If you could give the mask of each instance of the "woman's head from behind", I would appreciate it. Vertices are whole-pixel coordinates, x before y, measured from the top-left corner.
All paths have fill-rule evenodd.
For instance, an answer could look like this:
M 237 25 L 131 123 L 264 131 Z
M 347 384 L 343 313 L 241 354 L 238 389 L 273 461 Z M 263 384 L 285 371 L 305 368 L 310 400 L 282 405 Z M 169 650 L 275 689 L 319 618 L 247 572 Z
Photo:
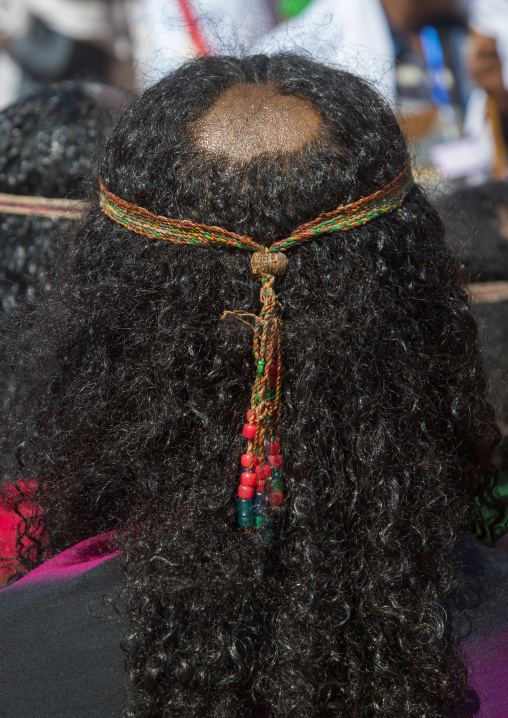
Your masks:
M 241 531 L 235 515 L 242 427 L 252 384 L 251 329 L 234 318 L 219 320 L 225 310 L 258 311 L 259 286 L 250 270 L 249 255 L 241 250 L 182 246 L 141 237 L 111 220 L 95 204 L 84 223 L 59 285 L 38 318 L 39 342 L 24 372 L 33 374 L 30 361 L 37 361 L 40 398 L 36 415 L 28 400 L 19 403 L 24 471 L 41 479 L 50 552 L 106 529 L 128 529 L 126 564 L 131 622 L 129 670 L 135 691 L 131 715 L 234 717 L 251 705 L 272 706 L 281 717 L 406 715 L 423 716 L 443 712 L 463 686 L 461 665 L 448 654 L 443 633 L 443 598 L 454 585 L 449 556 L 461 525 L 473 519 L 472 501 L 490 485 L 490 450 L 497 439 L 476 349 L 476 331 L 437 217 L 417 187 L 396 210 L 359 227 L 322 236 L 288 252 L 289 268 L 279 287 L 284 308 L 282 343 L 284 374 L 282 429 L 287 497 L 270 547 Z M 363 80 L 298 57 L 281 55 L 273 58 L 208 58 L 191 63 L 148 90 L 124 115 L 106 148 L 101 174 L 109 191 L 158 215 L 219 226 L 267 244 L 287 236 L 299 225 L 381 188 L 398 175 L 407 163 L 406 146 L 393 114 Z

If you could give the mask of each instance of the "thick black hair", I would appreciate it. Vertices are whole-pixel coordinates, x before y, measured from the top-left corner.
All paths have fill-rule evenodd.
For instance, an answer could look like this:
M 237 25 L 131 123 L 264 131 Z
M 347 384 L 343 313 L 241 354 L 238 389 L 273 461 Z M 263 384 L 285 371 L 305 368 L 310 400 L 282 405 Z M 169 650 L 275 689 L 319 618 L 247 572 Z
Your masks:
M 83 184 L 93 173 L 97 147 L 102 144 L 129 100 L 128 94 L 98 83 L 69 81 L 51 85 L 22 98 L 0 112 L 0 193 L 28 196 L 79 199 L 83 193 Z M 24 216 L 2 213 L 0 217 L 0 301 L 4 310 L 8 310 L 15 300 L 33 292 L 35 286 L 44 282 L 49 283 L 56 259 L 58 240 L 70 233 L 74 225 L 72 220 L 33 216 Z
M 250 329 L 234 319 L 219 321 L 224 309 L 258 312 L 259 285 L 251 273 L 248 253 L 237 250 L 179 246 L 138 236 L 105 217 L 95 199 L 53 293 L 35 315 L 25 317 L 16 355 L 23 360 L 24 394 L 16 402 L 21 475 L 38 477 L 47 548 L 36 539 L 21 554 L 27 568 L 85 537 L 116 528 L 123 546 L 131 629 L 127 642 L 132 717 L 237 718 L 251 705 L 271 707 L 278 718 L 403 716 L 409 718 L 451 715 L 455 699 L 465 690 L 466 672 L 446 639 L 444 599 L 456 585 L 451 555 L 461 529 L 475 522 L 475 499 L 488 497 L 496 480 L 490 454 L 498 439 L 477 347 L 477 332 L 440 219 L 417 186 L 398 209 L 358 228 L 318 238 L 288 253 L 289 270 L 279 285 L 283 304 L 283 445 L 287 499 L 271 546 L 243 533 L 236 521 L 236 489 L 244 441 L 241 433 L 253 378 Z M 294 55 L 244 58 L 220 57 L 195 60 L 146 91 L 122 117 L 106 147 L 101 172 L 107 189 L 158 214 L 220 226 L 267 243 L 283 237 L 301 223 L 379 189 L 399 173 L 407 161 L 406 146 L 395 117 L 380 97 L 361 79 Z M 319 137 L 296 152 L 263 154 L 244 164 L 201 149 L 187 128 L 236 83 L 269 83 L 282 94 L 306 98 L 320 113 L 325 127 Z M 25 536 L 37 536 L 36 520 L 26 525 Z
M 98 147 L 102 145 L 130 98 L 128 94 L 109 86 L 91 82 L 68 81 L 53 84 L 22 98 L 0 112 L 0 192 L 20 196 L 80 199 L 86 194 L 86 185 L 97 173 L 95 162 Z M 38 292 L 50 288 L 59 267 L 59 255 L 75 230 L 76 220 L 44 216 L 0 213 L 0 314 L 10 311 L 16 302 L 35 299 Z M 11 411 L 6 389 L 16 381 L 16 373 L 4 370 L 0 377 L 0 411 L 7 416 Z M 2 445 L 0 451 L 3 479 L 12 477 L 12 456 L 6 445 Z

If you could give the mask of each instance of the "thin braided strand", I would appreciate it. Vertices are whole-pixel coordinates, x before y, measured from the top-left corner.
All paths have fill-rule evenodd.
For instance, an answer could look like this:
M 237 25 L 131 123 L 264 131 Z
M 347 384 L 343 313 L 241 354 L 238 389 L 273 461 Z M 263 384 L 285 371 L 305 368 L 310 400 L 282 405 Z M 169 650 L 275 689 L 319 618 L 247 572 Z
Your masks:
M 42 216 L 50 218 L 81 219 L 86 213 L 88 206 L 85 201 L 64 199 L 14 195 L 0 193 L 0 213 L 7 214 L 12 214 L 24 216 Z
M 165 240 L 175 243 L 202 246 L 227 245 L 240 249 L 248 249 L 265 252 L 266 248 L 249 237 L 239 235 L 217 227 L 198 224 L 185 220 L 176 220 L 154 214 L 136 205 L 127 202 L 117 197 L 106 189 L 101 178 L 100 183 L 100 204 L 106 215 L 129 230 L 149 238 Z

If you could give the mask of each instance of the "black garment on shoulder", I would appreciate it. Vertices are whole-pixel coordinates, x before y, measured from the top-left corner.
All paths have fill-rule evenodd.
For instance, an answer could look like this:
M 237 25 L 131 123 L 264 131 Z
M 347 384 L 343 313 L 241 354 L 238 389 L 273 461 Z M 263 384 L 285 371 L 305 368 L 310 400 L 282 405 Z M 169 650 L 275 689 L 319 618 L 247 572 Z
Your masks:
M 127 623 L 124 615 L 115 607 L 115 600 L 123 581 L 120 565 L 121 557 L 115 556 L 76 577 L 66 581 L 17 589 L 15 585 L 11 588 L 0 593 L 0 718 L 120 718 L 127 705 L 125 658 L 120 646 L 127 632 Z
M 0 718 L 121 718 L 127 706 L 125 658 L 121 645 L 128 631 L 128 623 L 118 597 L 124 585 L 120 555 L 115 555 L 74 578 L 58 582 L 15 585 L 0 593 Z M 472 537 L 463 535 L 456 552 L 459 588 L 447 603 L 450 639 L 465 651 L 464 656 L 469 668 L 469 656 L 474 656 L 467 646 L 481 646 L 484 639 L 508 628 L 507 600 L 508 596 L 508 555 L 485 547 Z M 508 692 L 504 688 L 508 674 L 498 661 L 496 665 L 502 673 L 495 678 L 499 695 L 494 709 L 481 703 L 477 690 L 491 689 L 487 686 L 472 684 L 460 703 L 461 715 L 471 718 L 481 715 L 485 718 L 508 714 Z

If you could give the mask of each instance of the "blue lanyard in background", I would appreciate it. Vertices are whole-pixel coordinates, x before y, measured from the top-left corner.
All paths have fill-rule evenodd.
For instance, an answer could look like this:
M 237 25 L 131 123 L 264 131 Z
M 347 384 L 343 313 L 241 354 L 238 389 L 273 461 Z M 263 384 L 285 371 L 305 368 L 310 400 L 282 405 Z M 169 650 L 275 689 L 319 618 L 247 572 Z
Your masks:
M 446 78 L 446 70 L 442 48 L 438 33 L 434 27 L 430 26 L 425 26 L 420 32 L 420 37 L 424 54 L 428 67 L 431 86 L 431 95 L 434 102 L 438 107 L 445 105 L 451 106 L 451 99 Z

